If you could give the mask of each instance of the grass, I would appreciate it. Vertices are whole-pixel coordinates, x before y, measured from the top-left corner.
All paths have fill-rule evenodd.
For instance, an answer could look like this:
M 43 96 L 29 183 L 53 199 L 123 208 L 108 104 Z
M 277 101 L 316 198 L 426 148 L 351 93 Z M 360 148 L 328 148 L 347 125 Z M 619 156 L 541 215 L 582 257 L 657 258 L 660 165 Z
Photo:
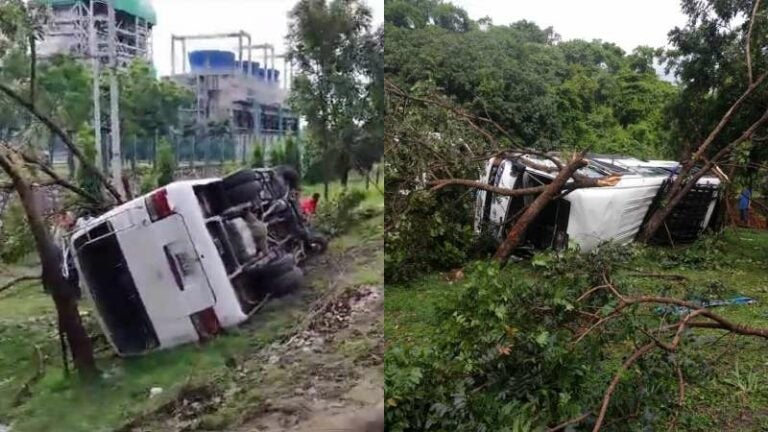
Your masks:
M 53 303 L 37 284 L 16 287 L 0 295 L 0 424 L 11 424 L 14 432 L 31 432 L 57 430 L 68 431 L 110 431 L 174 399 L 184 387 L 200 382 L 225 386 L 237 379 L 227 364 L 229 358 L 247 358 L 275 341 L 303 317 L 311 291 L 306 293 L 304 298 L 292 297 L 272 301 L 247 325 L 230 331 L 202 346 L 189 345 L 130 359 L 118 359 L 102 341 L 96 359 L 103 376 L 95 383 L 86 383 L 65 375 L 61 364 Z M 340 253 L 375 239 L 381 239 L 384 213 L 351 227 L 348 233 L 331 242 L 331 253 Z M 381 264 L 352 265 L 348 279 L 355 283 L 382 283 L 383 259 Z M 19 398 L 21 390 L 37 372 L 40 366 L 36 354 L 38 349 L 45 355 L 40 379 L 31 384 L 29 395 Z M 369 207 L 383 206 L 383 199 L 372 186 L 363 205 Z M 87 305 L 82 306 L 86 323 L 93 333 L 101 333 Z M 255 389 L 243 403 L 256 403 L 269 389 Z M 150 398 L 150 388 L 163 388 L 162 395 Z M 359 179 L 353 179 L 349 187 L 364 188 Z M 361 347 L 347 346 L 350 355 L 356 355 Z M 213 416 L 210 420 L 214 426 L 218 420 Z M 315 281 L 316 286 L 324 285 L 323 281 Z M 332 190 L 341 190 L 335 183 Z M 280 377 L 266 377 L 276 380 Z
M 768 329 L 768 232 L 734 228 L 726 232 L 719 243 L 705 240 L 689 248 L 641 248 L 631 263 L 613 274 L 620 286 L 632 287 L 632 291 L 686 298 L 695 293 L 708 293 L 715 297 L 727 299 L 737 296 L 748 296 L 758 301 L 755 305 L 718 307 L 713 311 L 735 322 Z M 690 385 L 687 390 L 686 402 L 678 420 L 679 430 L 694 431 L 726 430 L 731 431 L 768 431 L 768 343 L 763 339 L 734 336 L 722 336 L 724 332 L 712 330 L 696 330 L 703 336 L 702 343 L 683 345 L 684 355 L 699 359 L 702 371 L 708 372 L 705 381 Z M 464 288 L 463 283 L 451 283 L 441 274 L 434 274 L 406 285 L 387 286 L 385 301 L 385 337 L 389 347 L 428 347 L 435 336 L 441 332 L 441 315 L 436 311 L 450 309 Z M 685 283 L 630 275 L 638 272 L 679 274 L 689 278 Z M 533 266 L 523 263 L 508 266 L 506 271 L 518 272 L 520 277 L 534 279 L 538 277 Z

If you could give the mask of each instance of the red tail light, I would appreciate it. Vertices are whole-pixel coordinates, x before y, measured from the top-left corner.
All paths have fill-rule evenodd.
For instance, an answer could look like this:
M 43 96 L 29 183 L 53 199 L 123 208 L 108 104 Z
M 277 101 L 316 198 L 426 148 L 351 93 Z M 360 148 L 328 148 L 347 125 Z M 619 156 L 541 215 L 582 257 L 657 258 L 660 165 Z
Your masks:
M 217 316 L 213 308 L 209 308 L 191 315 L 191 319 L 200 339 L 205 340 L 209 339 L 221 331 L 221 326 Z
M 160 189 L 149 196 L 144 200 L 152 222 L 162 219 L 173 214 L 173 212 L 167 198 L 167 189 Z

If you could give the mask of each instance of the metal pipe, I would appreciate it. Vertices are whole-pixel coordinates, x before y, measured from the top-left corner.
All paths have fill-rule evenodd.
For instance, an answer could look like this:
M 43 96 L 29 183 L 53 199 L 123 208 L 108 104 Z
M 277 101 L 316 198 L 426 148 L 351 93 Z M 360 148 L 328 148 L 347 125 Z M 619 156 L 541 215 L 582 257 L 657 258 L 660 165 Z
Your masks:
M 240 69 L 239 73 L 240 72 L 242 72 L 243 50 L 243 45 L 244 47 L 243 40 L 243 36 L 241 33 L 238 37 L 238 62 Z
M 247 72 L 248 76 L 252 76 L 253 74 L 252 54 L 252 50 L 249 47 L 248 52 L 247 57 L 248 65 Z M 250 35 L 251 34 L 247 34 L 247 40 L 248 46 L 250 47 L 252 43 L 252 39 Z
M 186 73 L 187 52 L 186 49 L 186 39 L 181 39 L 182 53 L 182 73 Z
M 175 36 L 179 39 L 196 40 L 206 39 L 229 38 L 236 38 L 246 32 L 242 32 L 230 33 L 208 34 L 185 35 Z
M 276 70 L 275 55 L 275 50 L 273 46 L 271 46 L 272 60 L 272 80 L 275 81 L 276 81 L 275 70 Z
M 265 71 L 265 81 L 269 81 L 269 73 L 270 65 L 269 61 L 270 57 L 270 50 L 271 54 L 272 63 L 271 67 L 274 72 L 275 66 L 275 50 L 273 45 L 265 43 L 265 44 L 250 45 L 246 47 L 249 51 L 255 49 L 263 49 L 263 60 L 264 62 L 263 67 Z
M 171 75 L 175 75 L 175 48 L 176 42 L 175 44 L 176 39 L 174 35 L 171 35 Z
M 119 114 L 119 94 L 117 78 L 117 67 L 118 69 L 116 46 L 116 16 L 114 6 L 111 1 L 108 5 L 108 28 L 109 38 L 108 42 L 109 48 L 110 70 L 110 109 L 111 125 L 110 129 L 111 141 L 111 159 L 110 163 L 113 186 L 121 193 L 123 193 L 122 178 L 122 165 L 120 133 Z
M 96 38 L 96 31 L 94 17 L 95 11 L 94 0 L 91 0 L 89 11 L 89 47 L 92 65 L 93 84 L 92 85 L 94 113 L 93 119 L 94 137 L 98 167 L 103 169 L 103 162 L 101 136 L 101 119 L 100 96 L 100 82 L 99 75 L 100 61 L 98 55 L 98 46 Z
M 268 66 L 268 50 L 267 46 L 264 46 L 264 64 L 263 66 L 265 74 L 264 75 L 264 80 L 267 81 L 268 75 L 267 76 Z

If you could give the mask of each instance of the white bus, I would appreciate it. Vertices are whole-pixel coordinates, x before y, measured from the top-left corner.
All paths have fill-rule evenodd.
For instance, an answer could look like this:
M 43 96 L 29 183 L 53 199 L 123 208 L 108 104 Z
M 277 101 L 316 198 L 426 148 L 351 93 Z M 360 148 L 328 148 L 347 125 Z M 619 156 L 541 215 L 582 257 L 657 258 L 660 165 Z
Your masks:
M 651 210 L 674 175 L 678 163 L 665 161 L 643 162 L 634 158 L 607 156 L 590 156 L 588 166 L 579 170 L 580 174 L 593 178 L 619 174 L 621 178 L 616 186 L 575 189 L 549 203 L 527 230 L 526 241 L 537 249 L 551 248 L 560 249 L 575 243 L 582 251 L 589 251 L 601 243 L 609 241 L 624 244 L 633 241 Z M 529 155 L 510 154 L 505 157 L 491 158 L 486 164 L 481 180 L 490 185 L 513 189 L 533 187 L 550 183 L 556 174 L 554 164 L 546 159 Z M 668 219 L 672 235 L 682 242 L 694 240 L 710 223 L 720 191 L 720 180 L 713 176 L 705 176 Z M 523 197 L 509 197 L 478 190 L 475 208 L 475 230 L 477 234 L 485 233 L 499 241 L 503 239 L 514 220 L 535 197 L 531 195 Z M 535 166 L 552 170 L 537 169 L 524 164 L 522 160 L 530 160 Z
M 247 213 L 229 204 L 223 182 L 220 178 L 175 182 L 115 208 L 104 214 L 80 224 L 70 239 L 81 284 L 94 305 L 100 323 L 108 340 L 120 355 L 131 356 L 208 338 L 226 328 L 243 322 L 268 291 L 279 290 L 300 283 L 301 275 L 293 257 L 276 250 L 261 250 L 259 239 L 254 237 L 253 224 L 261 223 L 243 216 Z

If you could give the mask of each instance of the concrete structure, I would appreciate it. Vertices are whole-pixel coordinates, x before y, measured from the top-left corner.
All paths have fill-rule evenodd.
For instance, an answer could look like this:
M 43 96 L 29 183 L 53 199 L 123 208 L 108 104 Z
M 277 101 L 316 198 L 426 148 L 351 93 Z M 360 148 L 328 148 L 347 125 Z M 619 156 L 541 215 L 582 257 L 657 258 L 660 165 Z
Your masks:
M 155 12 L 148 0 L 111 0 L 114 10 L 114 20 L 110 19 L 110 3 L 105 0 L 34 0 L 38 3 L 46 5 L 50 8 L 51 18 L 44 32 L 44 39 L 38 44 L 38 57 L 45 58 L 55 54 L 68 54 L 78 58 L 89 59 L 96 55 L 104 65 L 108 65 L 110 42 L 110 23 L 114 23 L 116 58 L 118 66 L 123 66 L 138 56 L 151 62 L 151 38 L 152 28 L 156 22 Z
M 196 96 L 191 112 L 198 124 L 206 124 L 213 121 L 229 121 L 237 145 L 236 154 L 244 159 L 249 155 L 254 144 L 267 145 L 286 135 L 299 133 L 299 118 L 285 106 L 293 71 L 290 64 L 284 55 L 277 55 L 273 46 L 266 44 L 253 45 L 251 35 L 243 31 L 233 33 L 192 35 L 185 36 L 173 35 L 171 39 L 172 63 L 171 80 L 192 90 Z M 187 52 L 188 41 L 213 39 L 237 41 L 236 51 L 220 50 L 198 50 Z M 176 55 L 180 49 L 182 60 L 179 71 Z M 280 59 L 283 67 L 281 81 L 281 71 L 277 69 L 275 62 Z
M 138 57 L 151 62 L 151 31 L 156 21 L 156 14 L 148 0 L 31 0 L 48 7 L 50 17 L 45 28 L 43 37 L 37 48 L 38 58 L 44 59 L 57 54 L 65 54 L 90 62 L 93 76 L 93 126 L 96 131 L 95 138 L 97 156 L 101 166 L 110 172 L 116 189 L 121 190 L 122 159 L 120 134 L 117 71 Z M 110 80 L 110 119 L 107 127 L 102 121 L 99 81 L 102 69 L 107 69 Z M 56 148 L 62 149 L 61 145 L 57 146 L 52 141 L 51 150 L 52 162 Z M 102 144 L 103 137 L 108 138 L 108 145 Z

